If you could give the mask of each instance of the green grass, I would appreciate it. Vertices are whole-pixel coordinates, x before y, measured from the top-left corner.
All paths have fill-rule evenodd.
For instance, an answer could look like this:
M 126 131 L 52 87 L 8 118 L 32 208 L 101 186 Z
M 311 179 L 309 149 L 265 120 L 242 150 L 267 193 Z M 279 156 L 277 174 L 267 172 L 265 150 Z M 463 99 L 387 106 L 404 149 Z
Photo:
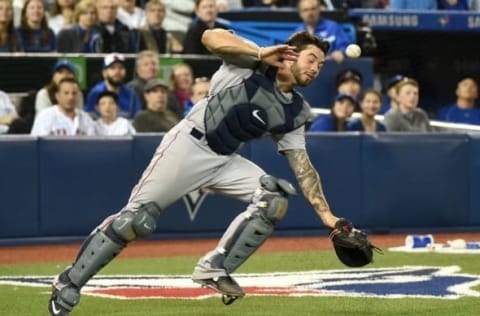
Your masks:
M 120 315 L 124 316 L 163 315 L 193 315 L 197 316 L 234 315 L 260 316 L 347 315 L 358 316 L 393 315 L 472 316 L 480 314 L 480 299 L 469 297 L 453 300 L 404 298 L 400 299 L 361 298 L 341 297 L 258 297 L 248 296 L 229 306 L 224 306 L 218 297 L 201 300 L 170 300 L 160 299 L 138 300 L 117 300 L 87 296 L 83 296 L 80 304 L 71 315 Z M 238 271 L 239 273 L 285 271 L 304 271 L 311 270 L 344 269 L 332 251 L 256 254 Z M 376 255 L 376 262 L 368 268 L 414 265 L 443 266 L 457 265 L 462 268 L 461 273 L 480 275 L 480 258 L 476 255 L 418 254 L 394 253 L 387 252 L 384 256 Z M 104 269 L 101 274 L 190 274 L 199 257 L 168 257 L 151 259 L 117 259 Z M 2 285 L 0 289 L 0 316 L 47 315 L 46 306 L 49 295 L 49 288 L 14 287 Z M 0 265 L 0 275 L 53 275 L 61 271 L 69 262 L 50 264 Z M 480 285 L 475 288 L 480 291 Z

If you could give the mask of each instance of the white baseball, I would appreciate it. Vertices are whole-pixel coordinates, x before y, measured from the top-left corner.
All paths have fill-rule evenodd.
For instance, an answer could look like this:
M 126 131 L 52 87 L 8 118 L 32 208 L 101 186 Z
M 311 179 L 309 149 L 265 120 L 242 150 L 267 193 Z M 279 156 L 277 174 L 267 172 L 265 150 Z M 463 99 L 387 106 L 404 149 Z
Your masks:
M 347 57 L 352 58 L 356 58 L 360 57 L 361 53 L 361 48 L 356 44 L 352 44 L 348 45 L 345 51 Z

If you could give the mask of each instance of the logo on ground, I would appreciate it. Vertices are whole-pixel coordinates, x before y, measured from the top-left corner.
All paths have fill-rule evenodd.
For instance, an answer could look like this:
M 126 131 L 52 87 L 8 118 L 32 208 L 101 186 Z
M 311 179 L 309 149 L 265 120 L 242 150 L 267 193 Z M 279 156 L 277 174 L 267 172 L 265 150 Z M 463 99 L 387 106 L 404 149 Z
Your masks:
M 460 274 L 459 266 L 439 267 L 406 266 L 397 268 L 332 270 L 299 272 L 289 272 L 258 274 L 236 274 L 235 278 L 248 295 L 279 296 L 352 296 L 394 298 L 412 297 L 423 298 L 454 299 L 466 296 L 480 297 L 480 292 L 471 288 L 480 284 L 480 275 Z M 122 275 L 120 276 L 95 276 L 82 290 L 82 294 L 124 299 L 155 298 L 201 299 L 219 295 L 208 289 L 202 288 L 192 282 L 190 276 L 158 275 Z M 53 276 L 43 276 L 17 277 L 0 277 L 0 284 L 32 286 L 50 286 Z

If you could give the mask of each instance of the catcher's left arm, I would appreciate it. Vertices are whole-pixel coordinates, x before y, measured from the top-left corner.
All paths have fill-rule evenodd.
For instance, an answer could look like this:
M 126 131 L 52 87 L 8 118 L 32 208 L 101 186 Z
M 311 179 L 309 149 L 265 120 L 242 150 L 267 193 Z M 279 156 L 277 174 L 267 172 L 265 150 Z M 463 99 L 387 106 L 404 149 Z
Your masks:
M 306 150 L 302 149 L 293 149 L 291 150 L 286 150 L 283 152 L 287 159 L 295 175 L 301 189 L 305 197 L 310 203 L 325 225 L 330 228 L 334 228 L 338 218 L 332 214 L 323 192 L 320 177 L 318 173 L 311 163 Z
M 333 242 L 335 251 L 340 261 L 346 265 L 352 267 L 357 267 L 365 265 L 373 261 L 373 254 L 372 250 L 378 249 L 369 242 L 367 234 L 359 230 L 354 228 L 352 223 L 348 220 L 343 218 L 340 219 L 332 214 L 323 192 L 319 174 L 311 163 L 306 150 L 295 149 L 283 151 L 295 175 L 302 191 L 307 200 L 308 200 L 322 220 L 325 226 L 331 228 L 330 238 Z

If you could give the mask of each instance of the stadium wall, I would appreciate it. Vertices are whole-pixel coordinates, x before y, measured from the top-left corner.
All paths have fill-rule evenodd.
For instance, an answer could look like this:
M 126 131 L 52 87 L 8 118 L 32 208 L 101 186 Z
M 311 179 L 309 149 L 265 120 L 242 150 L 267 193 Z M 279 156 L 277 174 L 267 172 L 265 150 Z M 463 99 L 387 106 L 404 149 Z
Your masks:
M 358 226 L 372 231 L 419 230 L 432 229 L 449 231 L 462 229 L 473 230 L 480 226 L 480 160 L 480 135 L 462 133 L 406 134 L 313 133 L 308 135 L 308 148 L 312 161 L 320 173 L 325 193 L 332 208 L 336 214 L 352 219 Z M 162 136 L 157 133 L 121 138 L 70 138 L 52 137 L 38 138 L 27 136 L 0 138 L 0 163 L 3 167 L 0 179 L 0 197 L 2 204 L 0 215 L 0 241 L 33 241 L 48 238 L 63 240 L 77 236 L 85 236 L 107 216 L 118 211 L 128 199 L 130 191 L 149 161 Z M 156 237 L 219 236 L 234 216 L 244 208 L 244 204 L 212 193 L 196 192 L 175 203 L 159 219 Z M 322 225 L 303 197 L 298 196 L 291 199 L 289 211 L 276 233 L 303 235 L 318 233 Z M 268 138 L 251 143 L 242 150 L 242 154 L 260 165 L 269 173 L 295 182 L 286 160 L 276 152 L 274 144 Z

